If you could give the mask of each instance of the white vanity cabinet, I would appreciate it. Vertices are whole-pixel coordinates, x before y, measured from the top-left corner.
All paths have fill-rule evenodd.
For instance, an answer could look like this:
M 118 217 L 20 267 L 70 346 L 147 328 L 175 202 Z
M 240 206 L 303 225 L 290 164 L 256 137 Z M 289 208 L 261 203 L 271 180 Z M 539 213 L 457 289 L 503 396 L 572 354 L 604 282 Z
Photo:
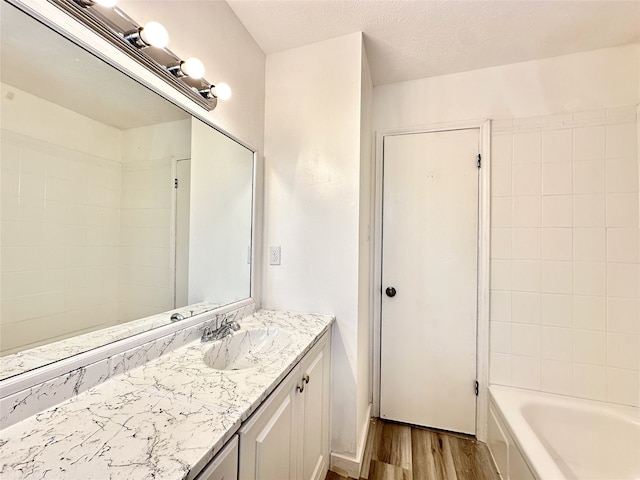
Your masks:
M 195 480 L 238 480 L 238 437 L 236 434 L 200 473 Z
M 329 436 L 330 333 L 328 331 L 283 381 L 264 403 L 240 429 L 240 450 L 239 479 L 246 480 L 323 480 L 328 470 Z

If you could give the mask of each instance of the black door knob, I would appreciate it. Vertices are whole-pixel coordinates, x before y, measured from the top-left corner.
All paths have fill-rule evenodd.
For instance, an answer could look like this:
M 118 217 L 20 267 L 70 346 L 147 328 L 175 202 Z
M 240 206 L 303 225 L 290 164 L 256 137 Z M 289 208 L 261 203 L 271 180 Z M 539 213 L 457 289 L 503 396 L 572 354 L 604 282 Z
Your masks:
M 394 297 L 396 294 L 397 293 L 395 288 L 393 287 L 387 287 L 385 292 L 388 297 Z

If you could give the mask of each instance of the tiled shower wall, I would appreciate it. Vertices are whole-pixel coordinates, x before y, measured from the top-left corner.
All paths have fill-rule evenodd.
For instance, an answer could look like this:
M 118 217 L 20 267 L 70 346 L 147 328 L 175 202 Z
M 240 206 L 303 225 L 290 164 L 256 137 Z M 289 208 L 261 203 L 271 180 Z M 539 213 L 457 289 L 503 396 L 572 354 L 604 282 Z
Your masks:
M 632 405 L 639 404 L 639 309 L 638 168 L 636 106 L 621 108 L 494 122 L 492 127 L 491 296 L 491 340 L 490 375 L 492 383 Z
M 2 351 L 8 353 L 77 334 L 114 323 L 117 316 L 117 267 L 120 221 L 120 162 L 87 154 L 75 149 L 49 143 L 3 129 L 1 163 L 2 193 L 2 266 Z

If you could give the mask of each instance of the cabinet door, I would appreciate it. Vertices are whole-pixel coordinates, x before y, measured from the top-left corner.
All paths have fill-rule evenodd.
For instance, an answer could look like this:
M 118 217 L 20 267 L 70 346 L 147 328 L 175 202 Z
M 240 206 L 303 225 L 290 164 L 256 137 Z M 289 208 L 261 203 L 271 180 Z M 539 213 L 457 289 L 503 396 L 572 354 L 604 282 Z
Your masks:
M 298 420 L 299 414 L 296 399 L 296 381 L 300 375 L 297 367 L 240 430 L 240 480 L 273 480 L 294 479 L 296 475 Z
M 196 480 L 237 480 L 238 476 L 238 438 L 236 434 L 204 469 L 196 478 Z
M 328 335 L 325 335 L 301 363 L 301 380 L 304 384 L 304 391 L 297 396 L 301 405 L 300 418 L 300 433 L 301 439 L 298 451 L 298 478 L 305 480 L 323 480 L 327 474 L 329 449 L 329 414 L 330 344 Z

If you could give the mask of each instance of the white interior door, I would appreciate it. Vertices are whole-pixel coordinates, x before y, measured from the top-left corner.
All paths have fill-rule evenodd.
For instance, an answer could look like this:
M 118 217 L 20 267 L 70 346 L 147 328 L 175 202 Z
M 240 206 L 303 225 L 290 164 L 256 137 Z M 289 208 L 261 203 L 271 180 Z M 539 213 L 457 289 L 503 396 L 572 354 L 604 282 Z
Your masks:
M 175 249 L 175 297 L 174 308 L 178 308 L 189 304 L 188 297 L 189 261 L 189 233 L 190 219 L 191 163 L 190 159 L 181 159 L 176 162 L 176 178 L 177 182 L 176 195 L 176 212 L 175 225 L 176 233 L 175 240 L 176 244 Z
M 478 204 L 478 173 L 479 129 L 466 129 L 438 132 L 385 136 L 383 153 L 383 211 L 381 337 L 380 413 L 382 418 L 413 424 L 466 433 L 475 434 L 476 402 L 475 390 L 476 370 L 477 289 Z

